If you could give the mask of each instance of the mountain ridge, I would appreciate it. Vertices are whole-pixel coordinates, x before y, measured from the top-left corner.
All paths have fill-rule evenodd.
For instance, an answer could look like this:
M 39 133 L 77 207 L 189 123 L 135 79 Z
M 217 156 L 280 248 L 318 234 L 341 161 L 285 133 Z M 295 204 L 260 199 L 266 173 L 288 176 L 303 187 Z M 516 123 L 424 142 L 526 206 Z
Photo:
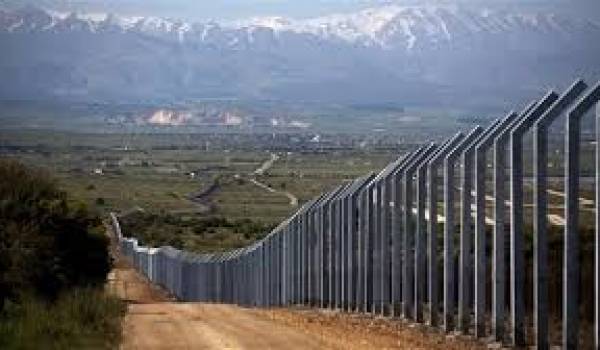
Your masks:
M 58 32 L 72 30 L 86 30 L 92 32 L 112 30 L 150 34 L 168 34 L 177 33 L 179 42 L 184 42 L 187 35 L 192 40 L 200 37 L 201 41 L 206 40 L 207 31 L 214 29 L 226 31 L 243 32 L 250 36 L 257 30 L 269 30 L 275 33 L 286 32 L 298 34 L 311 34 L 324 40 L 333 38 L 344 40 L 349 43 L 358 43 L 368 46 L 377 45 L 383 48 L 395 47 L 393 43 L 394 35 L 407 37 L 407 49 L 411 49 L 418 38 L 415 32 L 431 36 L 439 36 L 435 40 L 445 39 L 449 41 L 453 36 L 463 34 L 473 34 L 482 32 L 497 33 L 521 30 L 554 32 L 568 35 L 572 30 L 593 29 L 600 29 L 600 25 L 590 20 L 578 19 L 545 12 L 509 12 L 502 10 L 481 9 L 477 11 L 461 9 L 457 6 L 405 6 L 389 5 L 376 8 L 370 8 L 354 13 L 338 14 L 299 20 L 277 16 L 252 18 L 245 20 L 222 22 L 211 21 L 205 22 L 187 22 L 180 20 L 149 16 L 121 16 L 110 13 L 61 13 L 34 7 L 29 7 L 13 11 L 0 11 L 0 31 L 12 32 L 33 31 Z
M 385 6 L 352 13 L 297 20 L 280 17 L 264 17 L 239 21 L 194 23 L 154 17 L 128 17 L 104 14 L 61 14 L 30 7 L 15 11 L 0 11 L 0 77 L 0 99 L 40 98 L 142 101 L 158 99 L 166 101 L 199 98 L 229 96 L 248 99 L 266 99 L 339 103 L 395 101 L 408 104 L 501 104 L 507 99 L 534 97 L 541 87 L 565 84 L 577 77 L 592 79 L 600 78 L 600 41 L 600 26 L 594 22 L 553 13 L 511 12 L 503 10 L 473 10 L 456 7 L 411 7 Z

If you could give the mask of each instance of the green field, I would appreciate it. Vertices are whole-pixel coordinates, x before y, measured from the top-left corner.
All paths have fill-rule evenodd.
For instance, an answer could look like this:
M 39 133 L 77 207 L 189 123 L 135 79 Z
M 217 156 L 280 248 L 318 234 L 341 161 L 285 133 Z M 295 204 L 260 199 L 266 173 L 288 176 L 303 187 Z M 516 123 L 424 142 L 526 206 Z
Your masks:
M 145 239 L 150 244 L 168 243 L 194 250 L 219 250 L 241 245 L 257 238 L 289 216 L 306 201 L 344 182 L 383 167 L 402 152 L 346 149 L 312 152 L 270 151 L 258 144 L 249 150 L 245 142 L 239 148 L 231 145 L 219 146 L 211 137 L 212 147 L 206 147 L 207 135 L 149 134 L 86 134 L 34 131 L 0 133 L 5 156 L 18 159 L 27 164 L 48 169 L 55 176 L 61 187 L 69 191 L 75 200 L 82 201 L 104 215 L 112 211 L 132 215 L 138 212 L 146 213 L 141 219 L 148 225 L 143 227 L 132 222 L 137 232 L 125 232 Z M 253 172 L 273 156 L 278 158 L 262 175 Z M 205 226 L 214 218 L 222 218 L 230 222 L 210 227 Z M 190 200 L 210 188 L 214 190 L 194 201 Z M 253 180 L 268 186 L 270 190 L 255 184 Z M 174 241 L 169 240 L 168 236 L 178 236 Z M 262 232 L 245 232 L 258 229 Z M 296 203 L 289 198 L 298 198 Z M 179 225 L 172 225 L 174 219 Z

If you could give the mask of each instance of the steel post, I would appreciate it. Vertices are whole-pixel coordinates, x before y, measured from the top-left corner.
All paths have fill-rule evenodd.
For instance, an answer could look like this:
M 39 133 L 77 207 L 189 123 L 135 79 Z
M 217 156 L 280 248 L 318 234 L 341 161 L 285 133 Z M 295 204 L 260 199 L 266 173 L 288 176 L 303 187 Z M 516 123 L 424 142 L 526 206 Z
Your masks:
M 533 153 L 534 165 L 534 203 L 533 224 L 534 232 L 533 236 L 534 268 L 534 324 L 535 342 L 538 349 L 549 349 L 548 330 L 548 264 L 547 209 L 547 202 L 548 136 L 548 129 L 553 121 L 586 89 L 587 85 L 580 80 L 573 83 L 554 104 L 540 118 L 534 125 L 533 131 L 534 135 Z
M 564 242 L 563 287 L 563 349 L 569 349 L 578 348 L 579 330 L 579 287 L 580 281 L 579 250 L 579 171 L 580 149 L 580 120 L 600 99 L 600 82 L 583 96 L 567 114 L 565 148 L 566 163 L 565 170 L 565 198 L 564 202 L 565 214 Z
M 415 157 L 401 170 L 403 182 L 403 203 L 402 207 L 403 219 L 403 235 L 402 239 L 403 265 L 402 293 L 403 297 L 403 314 L 404 318 L 411 319 L 415 319 L 414 300 L 414 254 L 414 241 L 416 224 L 413 209 L 414 200 L 413 199 L 413 179 L 415 172 L 419 165 L 429 157 L 429 155 L 437 149 L 436 143 L 431 143 L 421 152 Z
M 536 106 L 533 110 L 524 117 L 511 131 L 509 147 L 510 161 L 510 242 L 510 268 L 511 276 L 510 280 L 512 345 L 517 346 L 525 345 L 525 287 L 524 283 L 525 267 L 523 227 L 524 223 L 523 172 L 523 137 L 525 133 L 545 112 L 559 97 L 555 92 L 550 91 Z
M 444 327 L 445 331 L 451 331 L 454 327 L 454 311 L 456 287 L 455 272 L 454 236 L 455 232 L 454 221 L 454 193 L 455 189 L 454 176 L 455 163 L 465 147 L 473 141 L 483 130 L 480 126 L 477 126 L 444 158 L 444 213 L 446 221 L 444 227 L 444 300 Z
M 483 138 L 476 148 L 475 153 L 475 231 L 475 294 L 474 303 L 475 325 L 475 333 L 476 337 L 482 337 L 485 332 L 486 278 L 487 261 L 486 252 L 485 212 L 486 188 L 485 184 L 486 162 L 486 153 L 493 144 L 494 140 L 498 135 L 509 127 L 517 119 L 517 114 L 511 112 L 499 123 L 495 129 Z
M 488 135 L 493 132 L 501 120 L 497 119 L 488 127 L 464 149 L 461 155 L 461 165 L 460 212 L 459 253 L 458 322 L 458 329 L 464 333 L 468 331 L 470 323 L 471 306 L 473 301 L 471 297 L 474 283 L 473 274 L 473 262 L 472 251 L 473 247 L 472 228 L 472 205 L 473 169 L 474 162 L 473 158 L 477 145 Z
M 427 165 L 427 180 L 428 184 L 427 203 L 429 218 L 427 230 L 428 240 L 427 244 L 428 256 L 428 270 L 427 274 L 428 282 L 429 318 L 430 325 L 437 326 L 438 322 L 438 303 L 439 299 L 438 286 L 438 272 L 437 249 L 437 219 L 438 191 L 437 174 L 439 166 L 449 151 L 456 147 L 463 137 L 463 133 L 457 133 L 447 145 L 430 160 Z

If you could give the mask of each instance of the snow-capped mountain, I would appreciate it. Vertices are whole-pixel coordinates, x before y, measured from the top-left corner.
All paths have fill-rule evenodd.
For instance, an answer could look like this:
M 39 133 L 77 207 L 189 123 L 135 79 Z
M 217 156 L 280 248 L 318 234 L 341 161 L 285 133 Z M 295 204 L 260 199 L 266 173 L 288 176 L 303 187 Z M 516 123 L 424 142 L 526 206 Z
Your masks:
M 58 13 L 30 7 L 14 11 L 0 11 L 0 65 L 0 76 L 6 77 L 0 84 L 0 96 L 43 95 L 77 97 L 169 98 L 217 95 L 311 99 L 422 99 L 425 90 L 436 98 L 448 98 L 456 92 L 474 91 L 503 92 L 569 80 L 576 75 L 597 76 L 600 72 L 600 24 L 591 21 L 544 12 L 532 13 L 452 7 L 418 7 L 384 6 L 353 13 L 298 20 L 280 17 L 265 17 L 229 22 L 188 23 L 180 20 L 151 17 L 127 17 L 109 14 Z
M 267 31 L 277 36 L 283 33 L 306 34 L 322 40 L 336 40 L 368 47 L 375 46 L 388 49 L 402 47 L 409 50 L 419 45 L 424 46 L 440 42 L 450 42 L 455 38 L 462 38 L 474 35 L 491 34 L 506 34 L 524 32 L 552 34 L 565 36 L 574 35 L 582 31 L 596 31 L 600 29 L 600 25 L 588 20 L 565 18 L 552 13 L 512 13 L 484 9 L 477 11 L 471 11 L 454 7 L 416 7 L 386 6 L 384 7 L 367 9 L 357 13 L 333 15 L 311 19 L 297 20 L 281 17 L 261 17 L 219 24 L 213 23 L 187 23 L 182 21 L 153 17 L 123 17 L 111 14 L 95 13 L 86 14 L 72 13 L 61 13 L 33 8 L 27 8 L 12 12 L 0 12 L 0 31 L 11 33 L 83 31 L 97 33 L 112 31 L 127 32 L 160 36 L 172 36 L 182 42 L 205 42 L 211 40 L 210 36 L 217 36 L 224 33 L 236 38 L 235 43 L 252 42 L 256 32 Z
M 416 45 L 430 45 L 437 42 L 450 42 L 455 37 L 459 38 L 479 34 L 496 34 L 522 32 L 555 33 L 565 35 L 583 30 L 598 30 L 600 26 L 596 23 L 589 21 L 564 18 L 552 13 L 510 13 L 503 11 L 493 11 L 486 9 L 471 11 L 454 7 L 414 7 L 387 6 L 379 8 L 372 8 L 353 14 L 334 15 L 307 20 L 295 21 L 280 17 L 260 18 L 239 22 L 238 27 L 251 30 L 257 27 L 268 28 L 276 32 L 285 31 L 299 33 L 309 33 L 324 39 L 337 39 L 369 46 L 378 46 L 384 48 L 394 48 L 403 47 L 410 50 Z

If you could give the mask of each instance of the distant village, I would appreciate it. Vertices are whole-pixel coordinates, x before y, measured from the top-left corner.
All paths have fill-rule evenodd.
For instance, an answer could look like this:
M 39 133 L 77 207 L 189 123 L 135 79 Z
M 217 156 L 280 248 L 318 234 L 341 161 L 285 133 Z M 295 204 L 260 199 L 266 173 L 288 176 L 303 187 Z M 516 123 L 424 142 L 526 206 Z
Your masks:
M 238 127 L 242 128 L 246 127 L 250 128 L 254 127 L 263 128 L 290 129 L 303 130 L 311 127 L 311 123 L 306 122 L 294 117 L 275 115 L 264 115 L 250 114 L 237 109 L 221 109 L 214 107 L 200 107 L 195 109 L 188 109 L 164 108 L 154 109 L 119 118 L 115 121 L 133 123 L 137 125 L 178 126 Z

